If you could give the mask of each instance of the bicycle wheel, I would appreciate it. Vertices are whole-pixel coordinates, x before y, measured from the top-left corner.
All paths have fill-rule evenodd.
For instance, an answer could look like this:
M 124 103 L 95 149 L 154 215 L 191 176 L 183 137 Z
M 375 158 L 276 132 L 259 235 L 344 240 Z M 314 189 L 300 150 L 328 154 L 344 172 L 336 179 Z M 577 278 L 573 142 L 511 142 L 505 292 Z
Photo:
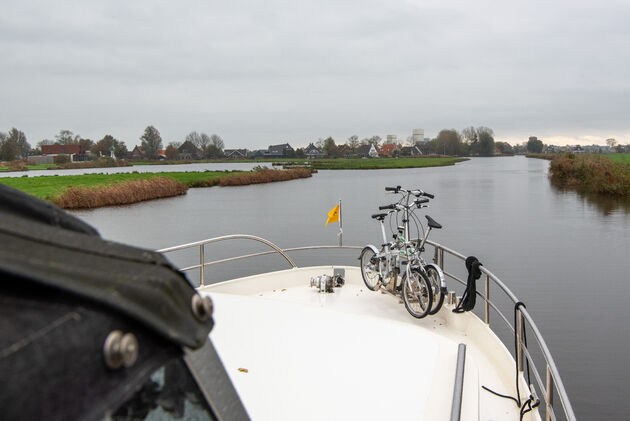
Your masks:
M 380 288 L 381 280 L 381 276 L 379 268 L 379 262 L 375 258 L 376 255 L 371 247 L 364 247 L 360 255 L 360 265 L 362 277 L 366 286 L 371 290 L 374 291 Z
M 443 304 L 444 300 L 444 294 L 441 288 L 441 280 L 438 271 L 432 266 L 427 266 L 424 267 L 428 279 L 431 286 L 433 298 L 432 301 L 431 309 L 429 312 L 430 316 L 436 314 L 441 308 Z
M 430 311 L 433 298 L 432 289 L 426 276 L 417 268 L 412 268 L 410 272 L 410 279 L 407 279 L 407 274 L 403 274 L 402 282 L 403 286 L 402 290 L 403 300 L 406 308 L 411 315 L 416 318 L 424 318 Z

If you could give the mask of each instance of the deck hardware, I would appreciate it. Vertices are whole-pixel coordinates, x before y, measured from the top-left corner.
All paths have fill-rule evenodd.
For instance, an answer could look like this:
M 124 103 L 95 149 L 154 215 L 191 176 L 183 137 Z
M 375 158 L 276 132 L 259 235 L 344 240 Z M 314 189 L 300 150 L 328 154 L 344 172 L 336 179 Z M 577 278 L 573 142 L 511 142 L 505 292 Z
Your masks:
M 208 320 L 212 316 L 213 310 L 213 305 L 212 301 L 209 296 L 202 297 L 200 294 L 194 294 L 192 300 L 192 311 L 194 315 L 200 322 L 204 322 Z
M 450 420 L 452 421 L 456 421 L 460 420 L 461 412 L 461 407 L 463 392 L 464 375 L 466 351 L 466 344 L 460 343 L 458 347 L 455 378 Z
M 545 421 L 549 421 L 552 420 L 553 404 L 553 390 L 554 386 L 553 379 L 550 367 L 547 363 L 546 368 L 546 384 L 545 407 Z
M 485 288 L 484 305 L 484 320 L 487 325 L 489 325 L 490 321 L 489 301 L 490 297 L 490 293 L 489 288 L 490 290 L 489 282 L 490 280 L 488 274 L 485 274 L 484 283 Z
M 116 370 L 123 366 L 127 368 L 132 366 L 137 360 L 139 349 L 139 345 L 136 337 L 134 334 L 130 333 L 123 334 L 123 332 L 119 330 L 113 330 L 107 337 L 103 346 L 103 352 L 105 363 L 109 369 Z
M 523 339 L 524 321 L 520 306 L 516 308 L 516 325 L 517 347 L 517 362 L 518 372 L 523 372 L 524 364 L 524 348 Z
M 457 299 L 455 291 L 449 291 L 447 297 L 447 303 L 450 305 L 456 305 L 457 303 Z
M 310 279 L 310 287 L 316 287 L 320 293 L 334 293 L 334 288 L 342 287 L 345 283 L 344 278 L 340 275 L 328 276 L 330 275 L 319 275 Z
M 200 286 L 204 286 L 205 284 L 205 248 L 205 244 L 201 244 L 200 247 L 200 266 L 199 264 L 200 272 Z

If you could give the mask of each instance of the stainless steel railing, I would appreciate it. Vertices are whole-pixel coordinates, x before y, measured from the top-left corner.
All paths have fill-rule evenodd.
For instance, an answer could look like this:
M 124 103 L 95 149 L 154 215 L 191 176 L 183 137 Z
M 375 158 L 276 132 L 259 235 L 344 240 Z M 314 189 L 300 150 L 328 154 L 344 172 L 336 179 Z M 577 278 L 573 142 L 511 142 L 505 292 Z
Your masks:
M 528 311 L 523 305 L 516 308 L 517 327 L 513 326 L 505 316 L 490 299 L 490 281 L 497 285 L 515 306 L 520 301 L 510 289 L 495 275 L 482 265 L 481 270 L 484 275 L 484 294 L 477 291 L 477 295 L 484 299 L 484 321 L 488 326 L 490 322 L 490 308 L 494 309 L 506 325 L 517 337 L 517 350 L 516 361 L 519 373 L 523 376 L 524 362 L 526 358 L 531 368 L 538 387 L 543 393 L 545 397 L 545 421 L 556 420 L 553 403 L 557 394 L 567 421 L 575 421 L 576 417 L 556 365 L 543 337 Z M 544 359 L 546 367 L 546 374 L 544 383 L 532 357 L 523 340 L 525 331 L 527 324 L 535 338 Z M 466 286 L 466 283 L 451 273 L 447 272 L 445 268 L 444 254 L 446 253 L 465 261 L 465 256 L 436 242 L 427 241 L 428 244 L 434 247 L 434 262 L 440 266 L 446 276 Z
M 553 404 L 556 396 L 560 402 L 565 418 L 569 421 L 575 421 L 576 417 L 554 360 L 538 328 L 525 307 L 521 306 L 516 308 L 516 326 L 512 326 L 508 319 L 490 299 L 490 291 L 491 281 L 505 294 L 514 305 L 520 301 L 510 289 L 495 275 L 484 266 L 480 266 L 481 271 L 484 275 L 484 293 L 477 291 L 477 295 L 484 300 L 484 322 L 490 327 L 490 309 L 493 309 L 511 332 L 517 336 L 517 351 L 515 356 L 519 374 L 523 377 L 524 361 L 528 361 L 538 387 L 545 397 L 545 421 L 556 420 Z M 213 238 L 158 250 L 158 252 L 166 253 L 193 248 L 199 248 L 199 264 L 179 269 L 183 271 L 199 270 L 200 286 L 204 286 L 205 280 L 205 268 L 212 265 L 272 254 L 279 254 L 290 264 L 292 269 L 298 267 L 286 252 L 328 249 L 350 249 L 361 250 L 360 246 L 310 246 L 282 249 L 265 239 L 251 235 L 238 234 Z M 236 239 L 247 239 L 266 244 L 271 250 L 207 262 L 205 260 L 205 245 L 222 241 Z M 464 281 L 446 270 L 444 257 L 445 253 L 463 261 L 467 258 L 462 254 L 433 241 L 427 240 L 426 244 L 434 247 L 434 262 L 439 265 L 446 276 L 465 286 Z M 545 361 L 545 378 L 544 382 L 530 352 L 523 341 L 527 324 L 534 335 L 539 349 Z

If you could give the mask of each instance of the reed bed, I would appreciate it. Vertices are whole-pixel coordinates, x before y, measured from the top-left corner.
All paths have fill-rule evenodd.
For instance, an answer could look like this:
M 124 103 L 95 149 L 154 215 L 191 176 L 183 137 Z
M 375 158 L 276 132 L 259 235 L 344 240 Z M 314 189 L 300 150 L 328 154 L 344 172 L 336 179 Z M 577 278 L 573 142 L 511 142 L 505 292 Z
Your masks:
M 597 193 L 610 195 L 630 197 L 630 164 L 623 162 L 613 162 L 609 157 L 594 155 L 584 155 L 567 154 L 557 157 L 551 161 L 550 170 L 553 182 L 562 187 L 576 188 L 585 192 Z
M 88 187 L 70 187 L 63 193 L 55 198 L 54 202 L 60 207 L 67 209 L 94 208 L 106 206 L 129 204 L 149 200 L 186 194 L 188 187 L 184 184 L 167 177 L 157 177 L 148 179 L 137 179 L 115 184 L 110 186 Z
M 286 181 L 301 178 L 307 178 L 312 176 L 311 170 L 306 168 L 293 168 L 295 169 L 282 170 L 263 169 L 248 173 L 239 173 L 224 177 L 219 178 L 217 184 L 220 186 L 239 186 L 253 184 L 257 184 L 281 181 Z

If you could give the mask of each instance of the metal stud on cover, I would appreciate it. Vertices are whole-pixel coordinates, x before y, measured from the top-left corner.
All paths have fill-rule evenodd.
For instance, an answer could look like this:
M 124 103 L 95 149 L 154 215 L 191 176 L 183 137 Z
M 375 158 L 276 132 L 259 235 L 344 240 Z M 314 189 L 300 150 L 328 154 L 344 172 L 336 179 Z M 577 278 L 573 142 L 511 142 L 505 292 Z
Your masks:
M 195 316 L 199 321 L 204 322 L 208 320 L 212 316 L 213 310 L 213 304 L 209 296 L 202 297 L 200 294 L 194 294 L 192 300 L 192 311 Z
M 134 334 L 130 333 L 124 334 L 119 330 L 113 330 L 107 337 L 103 346 L 103 353 L 106 366 L 111 369 L 114 370 L 118 369 L 123 366 L 128 368 L 132 366 L 137 360 L 139 349 L 138 341 Z

